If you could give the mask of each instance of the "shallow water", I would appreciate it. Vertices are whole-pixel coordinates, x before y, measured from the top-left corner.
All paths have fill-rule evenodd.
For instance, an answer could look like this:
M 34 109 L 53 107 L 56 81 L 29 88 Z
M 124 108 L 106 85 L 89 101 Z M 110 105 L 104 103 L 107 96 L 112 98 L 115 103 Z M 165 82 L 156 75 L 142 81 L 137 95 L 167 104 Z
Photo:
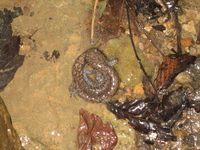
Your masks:
M 93 1 L 83 0 L 85 1 L 77 0 L 73 1 L 65 0 L 37 0 L 33 1 L 23 0 L 1 0 L 0 7 L 2 9 L 6 7 L 11 9 L 15 6 L 20 7 L 24 10 L 24 15 L 14 19 L 12 26 L 15 35 L 20 35 L 23 43 L 19 53 L 25 55 L 23 66 L 18 69 L 13 80 L 9 84 L 1 94 L 11 115 L 14 127 L 18 133 L 25 149 L 50 149 L 54 150 L 77 149 L 77 134 L 79 122 L 79 109 L 83 108 L 101 117 L 104 122 L 108 122 L 113 125 L 118 136 L 118 143 L 115 149 L 126 150 L 130 150 L 135 148 L 135 131 L 128 125 L 126 121 L 116 119 L 114 115 L 109 112 L 104 104 L 93 104 L 80 99 L 70 98 L 70 94 L 68 88 L 71 83 L 71 68 L 75 59 L 83 52 L 94 45 L 90 45 L 90 40 L 85 21 L 90 14 L 93 7 Z M 133 86 L 141 83 L 141 78 L 142 74 L 135 58 L 131 51 L 131 44 L 125 34 L 122 37 L 108 41 L 108 43 L 100 47 L 108 57 L 115 55 L 119 58 L 119 62 L 115 67 L 119 74 L 123 85 Z M 180 17 L 180 21 L 183 25 L 182 38 L 193 37 L 195 40 L 197 36 L 196 25 L 200 20 L 197 14 L 200 10 L 200 5 L 196 5 L 194 10 L 193 6 L 198 3 L 185 0 L 183 9 L 185 14 Z M 141 37 L 135 37 L 135 41 L 138 48 L 144 51 L 142 55 L 145 67 L 149 68 L 148 73 L 154 72 L 154 68 L 153 63 L 159 63 L 162 59 L 156 54 L 158 53 L 142 33 Z M 163 50 L 167 50 L 176 45 L 175 39 L 170 37 L 174 34 L 172 22 L 166 24 L 169 28 L 166 39 L 160 39 L 157 41 Z M 43 55 L 44 51 L 52 52 L 54 50 L 58 50 L 61 55 L 57 61 L 46 61 Z M 200 53 L 198 45 L 193 45 L 196 55 Z M 189 47 L 184 47 L 184 51 L 189 51 Z M 163 33 L 157 36 L 163 37 Z M 124 97 L 116 97 L 120 99 L 124 99 Z

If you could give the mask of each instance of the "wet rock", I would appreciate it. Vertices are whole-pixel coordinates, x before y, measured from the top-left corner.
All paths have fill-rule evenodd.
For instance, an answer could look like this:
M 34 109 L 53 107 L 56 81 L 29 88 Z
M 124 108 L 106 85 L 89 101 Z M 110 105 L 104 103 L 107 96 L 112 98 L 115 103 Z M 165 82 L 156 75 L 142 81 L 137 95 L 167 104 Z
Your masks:
M 189 146 L 190 147 L 200 146 L 200 133 L 193 133 L 195 134 L 190 134 L 185 137 L 184 141 L 185 145 Z
M 189 22 L 188 23 L 183 25 L 182 28 L 189 33 L 196 34 L 195 24 L 193 20 Z
M 24 150 L 24 149 L 21 145 L 20 139 L 19 138 L 14 128 L 13 129 L 11 118 L 9 113 L 1 97 L 0 98 L 0 134 L 1 132 L 0 141 L 0 149 L 3 150 Z
M 192 37 L 188 37 L 188 38 L 181 39 L 181 45 L 185 47 L 192 46 L 194 45 L 194 41 Z
M 130 40 L 128 36 L 123 36 L 117 39 L 113 39 L 108 41 L 104 51 L 105 53 L 108 57 L 112 56 L 112 55 L 117 57 L 119 61 L 115 66 L 114 66 L 119 75 L 119 76 L 123 83 L 124 83 L 129 86 L 134 86 L 141 82 L 143 73 L 141 69 L 133 51 L 133 48 L 129 40 Z M 146 70 L 149 74 L 153 69 L 153 67 L 152 62 L 145 58 L 144 54 L 140 53 L 142 52 L 138 50 L 138 55 L 139 55 L 142 62 L 145 67 Z M 136 38 L 133 40 L 137 41 L 140 40 Z

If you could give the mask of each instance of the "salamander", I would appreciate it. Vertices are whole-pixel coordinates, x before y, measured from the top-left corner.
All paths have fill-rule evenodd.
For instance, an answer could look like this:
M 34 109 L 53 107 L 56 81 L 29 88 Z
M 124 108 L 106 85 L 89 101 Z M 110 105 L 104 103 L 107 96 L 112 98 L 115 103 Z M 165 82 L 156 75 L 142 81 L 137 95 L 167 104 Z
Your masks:
M 72 84 L 71 84 L 69 89 L 72 95 L 76 95 L 76 94 L 83 99 L 90 102 L 97 103 L 102 102 L 105 100 L 110 100 L 110 99 L 116 92 L 118 88 L 119 82 L 118 74 L 117 73 L 113 67 L 113 65 L 117 63 L 117 59 L 115 58 L 113 59 L 109 62 L 106 58 L 104 54 L 102 52 L 95 48 L 90 48 L 92 49 L 89 49 L 78 57 L 75 61 L 72 68 Z M 94 80 L 88 76 L 88 72 L 92 72 L 96 74 L 97 78 Z M 85 68 L 86 64 L 90 66 L 93 70 L 87 71 Z

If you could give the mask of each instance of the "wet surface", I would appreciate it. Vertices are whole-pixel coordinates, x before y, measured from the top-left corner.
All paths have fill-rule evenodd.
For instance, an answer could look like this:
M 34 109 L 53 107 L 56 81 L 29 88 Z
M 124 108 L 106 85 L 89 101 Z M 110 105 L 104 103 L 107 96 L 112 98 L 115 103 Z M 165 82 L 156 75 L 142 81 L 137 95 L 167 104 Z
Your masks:
M 16 150 L 24 150 L 24 149 L 21 144 L 20 139 L 15 129 L 13 128 L 11 118 L 9 113 L 4 103 L 2 98 L 0 98 L 0 111 L 1 109 L 0 118 L 0 127 L 1 125 L 0 130 L 1 134 L 0 139 L 0 145 L 1 149 L 11 150 L 15 149 Z
M 115 149 L 122 149 L 130 150 L 135 148 L 135 130 L 131 128 L 126 121 L 121 120 L 117 120 L 115 116 L 109 112 L 104 104 L 93 104 L 80 99 L 70 98 L 70 94 L 68 90 L 72 80 L 71 71 L 74 60 L 81 54 L 88 49 L 95 46 L 90 44 L 90 38 L 88 34 L 87 25 L 86 21 L 89 17 L 93 8 L 93 1 L 83 1 L 77 0 L 73 1 L 63 0 L 58 1 L 54 0 L 38 0 L 32 1 L 24 0 L 20 1 L 16 0 L 2 0 L 0 3 L 0 9 L 6 8 L 11 9 L 15 6 L 23 8 L 24 15 L 14 19 L 12 26 L 15 35 L 20 35 L 22 40 L 23 45 L 21 45 L 20 54 L 25 55 L 25 59 L 23 65 L 17 71 L 14 78 L 1 94 L 11 115 L 14 127 L 18 134 L 25 149 L 52 149 L 56 150 L 73 149 L 77 149 L 77 134 L 79 122 L 79 110 L 82 108 L 101 117 L 104 122 L 108 122 L 112 124 L 118 137 L 118 142 Z M 120 89 L 114 99 L 124 100 L 125 95 L 130 95 L 133 91 L 138 93 L 132 95 L 142 94 L 142 90 L 134 89 L 132 86 L 140 87 L 142 74 L 132 51 L 132 46 L 126 33 L 119 38 L 110 40 L 105 44 L 101 45 L 100 49 L 109 57 L 113 55 L 118 57 L 119 61 L 115 68 L 121 79 Z M 178 143 L 170 142 L 165 143 L 167 149 L 173 149 L 184 148 L 180 145 L 184 142 L 184 147 L 194 148 L 199 146 L 199 124 L 198 120 L 199 116 L 194 110 L 190 110 L 183 115 L 188 120 L 184 123 L 184 127 L 174 131 L 178 136 Z M 180 2 L 184 13 L 178 18 L 183 27 L 181 34 L 183 39 L 191 38 L 195 41 L 197 39 L 198 31 L 196 27 L 200 20 L 199 16 L 200 6 L 199 1 L 192 1 L 186 0 Z M 153 73 L 162 61 L 157 49 L 152 45 L 143 33 L 138 37 L 133 37 L 139 51 L 142 51 L 140 56 L 143 61 L 144 66 L 149 69 L 148 73 L 153 75 Z M 176 48 L 176 44 L 174 24 L 173 20 L 163 24 L 167 28 L 162 32 L 153 30 L 148 23 L 144 24 L 145 28 L 156 42 L 156 46 L 160 48 L 166 55 L 170 53 L 170 48 Z M 195 56 L 200 53 L 199 46 L 192 42 L 186 44 L 182 41 L 183 50 Z M 44 55 L 45 50 L 51 54 L 55 50 L 59 50 L 60 56 L 54 61 L 47 61 Z M 199 99 L 199 85 L 197 82 L 194 89 L 194 99 Z M 197 71 L 189 71 L 191 82 L 198 80 L 197 77 L 194 81 L 194 77 L 199 68 L 197 66 Z M 155 149 L 155 147 L 142 144 L 136 144 L 141 149 Z M 195 86 L 183 79 L 188 75 L 182 76 L 183 80 L 179 79 L 188 85 Z M 106 8 L 104 2 L 100 9 Z M 139 15 L 142 22 L 144 17 Z M 162 143 L 156 145 L 158 149 Z M 127 93 L 124 94 L 124 88 Z M 130 88 L 125 87 L 127 84 Z

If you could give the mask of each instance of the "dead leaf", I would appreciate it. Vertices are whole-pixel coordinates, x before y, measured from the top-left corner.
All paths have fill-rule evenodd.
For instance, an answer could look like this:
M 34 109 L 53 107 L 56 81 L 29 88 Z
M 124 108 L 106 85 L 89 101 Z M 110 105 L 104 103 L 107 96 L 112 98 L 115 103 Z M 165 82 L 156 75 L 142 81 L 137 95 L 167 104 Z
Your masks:
M 87 111 L 83 109 L 82 108 L 79 112 L 80 116 L 80 122 L 78 138 L 79 150 L 92 150 L 90 149 L 97 150 L 112 150 L 115 146 L 117 143 L 118 138 L 117 138 L 116 134 L 112 125 L 108 123 L 104 124 L 103 123 L 101 119 L 101 118 L 94 114 L 91 114 Z
M 8 10 L 6 8 L 2 11 L 0 11 L 0 56 L 0 91 L 3 91 L 4 89 L 7 85 L 14 77 L 15 73 L 20 66 L 22 66 L 24 59 L 25 56 L 23 55 L 19 55 L 20 46 L 19 48 L 20 42 L 20 37 L 18 36 L 14 36 L 12 35 L 13 33 L 11 24 L 14 18 L 18 17 L 18 16 L 23 14 L 22 11 L 23 10 L 19 7 L 14 7 L 14 11 Z
M 170 86 L 176 76 L 183 71 L 188 68 L 190 64 L 193 64 L 195 60 L 195 56 L 193 56 L 186 54 L 179 55 L 177 54 L 172 54 L 166 57 L 165 58 L 158 71 L 158 75 L 156 80 L 157 84 L 157 87 L 160 88 L 165 89 Z
M 126 17 L 125 5 L 124 0 L 120 0 L 116 1 L 112 0 L 108 0 L 107 4 L 102 16 L 100 17 L 98 21 L 98 26 L 99 24 L 100 28 L 99 32 L 102 38 L 106 41 L 112 38 L 116 38 L 120 36 L 121 34 L 125 32 L 126 22 L 127 22 Z
M 142 81 L 143 85 L 143 88 L 145 95 L 151 99 L 154 97 L 155 97 L 156 91 L 156 90 L 153 86 L 152 84 L 147 77 L 144 76 Z

